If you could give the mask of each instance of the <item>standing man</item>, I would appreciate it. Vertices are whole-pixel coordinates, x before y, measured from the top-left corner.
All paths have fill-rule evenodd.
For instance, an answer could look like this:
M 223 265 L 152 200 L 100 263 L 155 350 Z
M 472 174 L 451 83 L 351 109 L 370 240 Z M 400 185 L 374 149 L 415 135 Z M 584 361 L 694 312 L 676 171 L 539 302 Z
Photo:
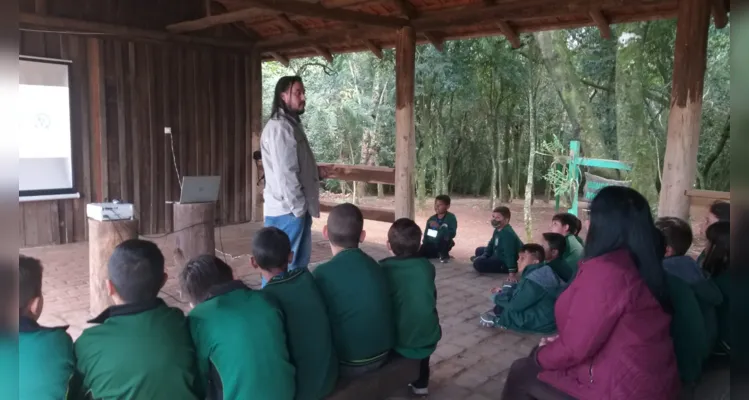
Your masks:
M 293 254 L 293 260 L 289 266 L 289 270 L 307 267 L 310 261 L 311 249 L 311 233 L 312 217 L 319 218 L 320 210 L 319 192 L 320 180 L 327 176 L 327 170 L 318 167 L 299 117 L 305 112 L 305 91 L 301 76 L 286 76 L 279 79 L 275 88 L 270 118 L 262 132 L 260 143 L 265 180 L 264 197 L 264 225 L 278 228 L 287 234 L 291 242 Z

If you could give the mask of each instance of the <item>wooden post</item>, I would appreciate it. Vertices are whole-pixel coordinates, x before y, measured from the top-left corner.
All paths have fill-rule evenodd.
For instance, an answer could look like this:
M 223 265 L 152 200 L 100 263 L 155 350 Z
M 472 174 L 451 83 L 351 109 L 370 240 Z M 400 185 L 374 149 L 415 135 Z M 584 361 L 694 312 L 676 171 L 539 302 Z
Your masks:
M 251 221 L 256 222 L 263 220 L 262 185 L 257 185 L 261 174 L 252 158 L 253 151 L 260 150 L 260 138 L 262 131 L 262 61 L 261 56 L 258 50 L 254 49 L 250 57 L 249 96 L 249 100 L 250 110 L 249 114 L 250 124 L 251 148 L 247 155 L 248 159 L 252 164 L 251 169 L 251 185 L 247 190 L 251 190 L 251 198 L 249 202 Z
M 659 200 L 659 216 L 672 216 L 687 219 L 689 214 L 689 198 L 685 195 L 686 191 L 692 189 L 696 174 L 698 145 L 702 108 L 702 100 L 706 62 L 707 40 L 710 17 L 710 2 L 706 0 L 679 0 L 670 113 L 668 123 L 667 140 L 662 177 L 662 182 Z
M 174 203 L 174 221 L 175 251 L 179 250 L 185 262 L 197 256 L 206 254 L 215 255 L 215 238 L 214 231 L 216 202 L 210 202 L 208 203 L 192 203 L 188 204 Z
M 396 60 L 395 64 L 396 74 L 396 138 L 395 145 L 396 149 L 395 162 L 395 218 L 415 218 L 414 192 L 414 174 L 416 153 L 415 144 L 414 103 L 415 47 L 415 34 L 412 27 L 403 27 L 398 32 L 396 46 Z
M 107 263 L 115 247 L 124 241 L 138 238 L 138 220 L 102 221 L 88 218 L 89 242 L 89 268 L 90 304 L 89 310 L 92 316 L 97 315 L 113 304 L 107 290 L 106 281 L 108 277 Z

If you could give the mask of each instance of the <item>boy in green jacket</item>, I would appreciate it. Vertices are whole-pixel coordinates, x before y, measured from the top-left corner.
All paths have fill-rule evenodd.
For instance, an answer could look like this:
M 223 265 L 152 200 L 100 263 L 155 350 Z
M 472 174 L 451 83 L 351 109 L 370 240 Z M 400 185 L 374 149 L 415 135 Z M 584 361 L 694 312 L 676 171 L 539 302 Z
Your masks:
M 450 257 L 449 252 L 455 245 L 454 239 L 457 232 L 457 220 L 454 214 L 449 212 L 451 201 L 450 197 L 446 195 L 440 195 L 435 198 L 434 210 L 436 214 L 429 218 L 427 221 L 423 237 L 423 243 L 420 250 L 422 256 L 429 259 L 439 258 L 440 262 L 445 263 L 449 262 Z
M 663 235 L 666 247 L 663 265 L 666 272 L 666 282 L 674 309 L 672 320 L 671 329 L 680 377 L 684 385 L 694 385 L 700 378 L 704 361 L 708 358 L 717 341 L 717 327 L 716 308 L 723 302 L 723 297 L 717 285 L 706 277 L 696 262 L 686 254 L 692 243 L 693 237 L 690 225 L 683 220 L 673 217 L 663 217 L 656 220 L 656 226 Z
M 318 266 L 313 273 L 327 307 L 332 329 L 333 341 L 340 364 L 340 375 L 344 377 L 354 377 L 379 368 L 387 361 L 388 355 L 394 344 L 394 328 L 391 302 L 385 273 L 376 261 L 359 249 L 359 245 L 365 238 L 362 212 L 354 205 L 348 203 L 337 206 L 331 210 L 323 234 L 330 244 L 333 255 L 332 259 Z
M 420 396 L 428 395 L 428 387 L 430 371 L 429 367 L 430 357 L 442 336 L 436 304 L 435 267 L 430 261 L 419 255 L 419 245 L 421 230 L 413 220 L 403 217 L 393 223 L 388 232 L 388 248 L 394 256 L 380 261 L 389 285 L 395 323 L 395 351 L 402 357 L 421 360 L 419 378 L 409 385 L 413 393 Z
M 144 240 L 132 239 L 118 244 L 108 262 L 108 278 L 106 285 L 114 304 L 89 322 L 97 325 L 85 330 L 75 343 L 75 352 L 77 360 L 77 372 L 82 376 L 83 394 L 90 399 L 148 400 L 198 399 L 203 397 L 197 387 L 197 370 L 195 360 L 195 352 L 183 312 L 176 308 L 169 307 L 157 296 L 167 279 L 164 269 L 164 257 L 155 243 Z
M 187 262 L 180 275 L 180 285 L 192 308 L 188 315 L 189 328 L 196 347 L 200 386 L 211 400 L 232 399 L 269 399 L 290 400 L 295 398 L 295 371 L 288 352 L 282 311 L 261 292 L 251 290 L 242 281 L 234 279 L 231 267 L 213 255 L 201 255 Z
M 553 216 L 551 227 L 552 232 L 564 235 L 566 240 L 566 248 L 562 256 L 567 264 L 573 270 L 572 279 L 576 275 L 578 268 L 578 264 L 583 255 L 583 240 L 578 236 L 582 226 L 581 221 L 574 215 L 570 213 L 560 213 Z
M 508 207 L 500 206 L 493 209 L 491 224 L 494 229 L 493 235 L 486 247 L 480 247 L 476 249 L 475 256 L 471 260 L 476 271 L 480 273 L 510 273 L 510 281 L 515 281 L 515 275 L 517 271 L 517 267 L 518 251 L 523 244 L 515 232 L 510 224 L 511 213 Z
M 293 257 L 288 236 L 278 228 L 266 227 L 257 232 L 253 240 L 251 262 L 253 267 L 260 270 L 267 283 L 262 291 L 279 304 L 284 314 L 291 359 L 296 368 L 296 391 L 295 400 L 318 400 L 324 398 L 333 391 L 338 377 L 338 361 L 333 346 L 331 328 L 325 304 L 313 276 L 306 267 L 288 271 L 288 265 Z
M 536 244 L 525 244 L 520 250 L 518 262 L 518 269 L 521 276 L 519 284 L 509 287 L 491 289 L 495 306 L 494 310 L 483 314 L 480 319 L 480 325 L 490 327 L 499 327 L 526 333 L 550 334 L 556 331 L 554 307 L 557 298 L 564 287 L 563 282 L 550 267 L 543 262 L 545 256 L 543 246 Z
M 75 359 L 72 339 L 66 332 L 67 326 L 55 327 L 42 327 L 37 322 L 43 309 L 42 284 L 43 268 L 39 260 L 21 255 L 19 255 L 19 329 L 18 342 L 19 360 L 17 365 L 18 371 L 18 400 L 58 400 L 72 398 L 71 394 L 75 393 L 75 388 L 71 388 L 75 369 Z
M 566 283 L 569 283 L 574 278 L 575 270 L 570 266 L 566 262 L 562 256 L 566 249 L 566 238 L 560 234 L 552 232 L 543 233 L 543 240 L 542 244 L 544 249 L 545 259 L 546 264 Z

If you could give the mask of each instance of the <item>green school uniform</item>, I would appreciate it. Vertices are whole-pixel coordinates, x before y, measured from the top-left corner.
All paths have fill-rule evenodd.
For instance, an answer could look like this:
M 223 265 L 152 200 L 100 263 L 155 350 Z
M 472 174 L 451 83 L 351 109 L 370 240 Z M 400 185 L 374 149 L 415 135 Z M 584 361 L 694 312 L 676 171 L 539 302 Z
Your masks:
M 18 378 L 19 400 L 57 400 L 66 399 L 71 392 L 70 387 L 75 369 L 75 358 L 72 338 L 66 333 L 68 326 L 56 327 L 42 327 L 36 321 L 22 316 L 19 320 L 19 334 L 18 341 L 19 349 Z
M 485 250 L 484 255 L 487 257 L 499 260 L 507 267 L 510 272 L 517 272 L 517 263 L 518 253 L 523 244 L 515 232 L 511 225 L 507 224 L 502 229 L 495 229 L 494 233 Z
M 111 306 L 89 323 L 100 324 L 85 330 L 75 343 L 75 353 L 77 361 L 77 372 L 82 378 L 83 394 L 91 399 L 148 400 L 199 399 L 196 387 L 197 373 L 194 349 L 183 312 L 178 309 L 167 306 L 160 298 L 148 302 Z
M 435 267 L 430 261 L 422 257 L 404 258 L 393 257 L 385 259 L 380 262 L 388 281 L 395 323 L 396 338 L 394 347 L 395 351 L 404 357 L 414 359 L 423 359 L 429 357 L 434 351 L 442 335 L 436 304 Z
M 573 272 L 571 278 L 572 279 L 576 275 L 578 268 L 578 264 L 583 255 L 583 246 L 581 242 L 577 236 L 571 234 L 567 234 L 565 240 L 566 238 L 566 247 L 565 251 L 562 256 L 567 265 L 571 268 Z
M 331 329 L 326 307 L 313 276 L 306 268 L 299 268 L 274 277 L 268 282 L 263 291 L 279 304 L 285 316 L 290 356 L 296 368 L 296 400 L 312 400 L 321 399 L 331 393 L 335 386 L 338 375 L 338 361 L 333 346 Z
M 288 352 L 282 312 L 263 292 L 250 290 L 242 281 L 235 280 L 211 289 L 211 297 L 194 307 L 188 314 L 189 327 L 196 349 L 201 386 L 213 399 L 268 399 L 289 400 L 295 397 L 295 371 Z
M 0 333 L 0 372 L 0 392 L 5 398 L 12 399 L 20 399 L 19 392 L 19 351 L 18 338 L 12 333 L 2 330 Z
M 494 298 L 495 304 L 501 307 L 502 311 L 495 321 L 495 324 L 515 331 L 546 334 L 552 333 L 556 331 L 554 308 L 556 300 L 563 288 L 563 283 L 550 266 L 543 264 L 534 264 L 526 267 L 523 271 L 516 287 L 508 294 L 500 293 Z
M 427 220 L 423 235 L 423 243 L 438 243 L 441 235 L 448 235 L 450 239 L 454 239 L 456 237 L 458 224 L 456 216 L 450 212 L 446 212 L 445 216 L 440 220 L 436 214 Z M 429 236 L 429 230 L 433 230 L 437 231 L 437 236 Z M 431 227 L 432 222 L 434 222 L 438 225 L 437 229 Z
M 569 265 L 566 262 L 560 255 L 558 257 L 546 263 L 565 283 L 569 283 L 575 275 L 576 271 Z
M 387 356 L 394 343 L 394 328 L 391 303 L 386 278 L 384 272 L 377 262 L 358 248 L 342 250 L 329 261 L 318 266 L 313 273 L 327 307 L 333 334 L 333 341 L 340 363 L 351 366 L 362 366 L 380 361 Z

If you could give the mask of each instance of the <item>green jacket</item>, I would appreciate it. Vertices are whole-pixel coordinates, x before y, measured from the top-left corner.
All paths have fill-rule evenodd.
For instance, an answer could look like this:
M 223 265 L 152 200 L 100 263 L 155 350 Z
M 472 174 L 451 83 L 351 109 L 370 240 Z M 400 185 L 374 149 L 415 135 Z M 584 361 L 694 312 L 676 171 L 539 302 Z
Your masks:
M 570 281 L 576 276 L 578 269 L 578 264 L 582 257 L 584 248 L 581 240 L 576 236 L 569 233 L 566 237 L 566 246 L 565 251 L 562 256 L 566 263 L 572 270 L 572 274 L 570 278 L 565 281 Z
M 455 215 L 449 212 L 446 212 L 445 216 L 440 220 L 436 214 L 428 219 L 423 234 L 423 243 L 437 243 L 441 235 L 448 235 L 450 239 L 454 239 L 456 237 L 458 224 Z M 437 236 L 430 236 L 429 233 L 430 229 L 437 231 Z M 432 222 L 436 222 L 438 226 L 437 230 L 429 226 Z
M 3 371 L 0 375 L 0 392 L 4 398 L 13 399 L 17 399 L 24 398 L 19 396 L 19 352 L 18 339 L 13 332 L 0 331 L 0 371 Z
M 494 297 L 495 304 L 501 307 L 502 311 L 496 319 L 495 324 L 515 331 L 533 333 L 547 334 L 556 332 L 556 328 L 554 312 L 554 307 L 556 300 L 563 288 L 563 283 L 550 266 L 543 264 L 534 264 L 526 267 L 523 271 L 520 279 L 514 290 L 501 292 Z
M 19 349 L 18 378 L 19 400 L 60 400 L 74 397 L 77 389 L 71 386 L 75 370 L 75 358 L 72 338 L 66 332 L 67 326 L 59 327 L 42 327 L 36 321 L 22 316 L 19 320 L 19 334 L 18 341 Z
M 188 315 L 189 328 L 196 348 L 201 387 L 213 399 L 267 399 L 290 400 L 294 398 L 295 388 L 295 371 L 289 357 L 282 313 L 278 307 L 261 292 L 251 290 L 240 281 L 236 280 L 211 289 L 211 297 L 194 307 Z
M 511 225 L 507 224 L 502 229 L 495 229 L 494 233 L 485 250 L 484 256 L 499 260 L 506 266 L 510 272 L 517 272 L 517 265 L 518 253 L 523 244 L 515 232 Z
M 197 369 L 195 359 L 195 352 L 184 315 L 181 310 L 167 306 L 161 299 L 157 298 L 149 302 L 111 306 L 88 323 L 99 324 L 85 330 L 75 343 L 76 371 L 82 377 L 83 395 L 90 399 L 149 400 L 197 399 L 202 397 L 197 388 Z
M 394 344 L 394 328 L 391 304 L 387 282 L 384 272 L 377 262 L 358 248 L 345 249 L 327 262 L 319 265 L 313 273 L 328 310 L 333 336 L 333 341 L 340 363 L 355 366 L 368 365 L 387 357 Z
M 546 263 L 565 283 L 570 283 L 574 277 L 576 273 L 576 269 L 574 269 L 560 256 L 553 260 Z
M 338 375 L 338 361 L 333 346 L 330 322 L 325 304 L 312 274 L 304 267 L 273 277 L 262 290 L 279 304 L 285 316 L 290 356 L 296 368 L 296 400 L 313 400 L 325 398 L 334 389 Z
M 436 304 L 435 267 L 430 261 L 422 257 L 404 258 L 392 257 L 380 261 L 388 281 L 391 300 L 393 304 L 393 314 L 396 332 L 395 351 L 402 356 L 411 359 L 423 359 L 429 357 L 434 351 L 442 335 Z

